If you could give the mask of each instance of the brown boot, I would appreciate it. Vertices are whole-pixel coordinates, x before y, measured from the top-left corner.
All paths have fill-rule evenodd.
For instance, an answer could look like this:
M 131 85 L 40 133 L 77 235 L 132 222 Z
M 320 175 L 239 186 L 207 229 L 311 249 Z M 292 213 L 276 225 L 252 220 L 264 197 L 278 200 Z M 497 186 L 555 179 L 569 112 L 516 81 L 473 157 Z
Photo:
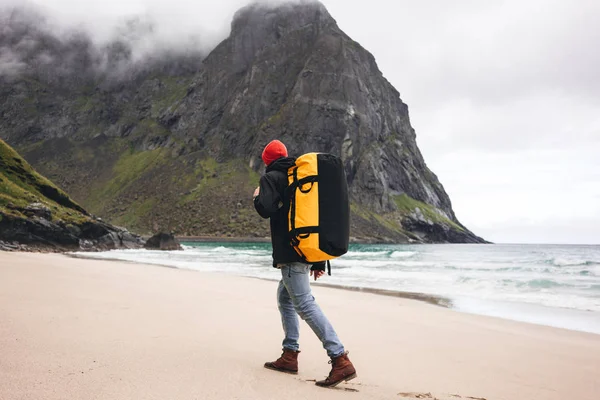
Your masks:
M 284 348 L 282 354 L 280 358 L 273 362 L 266 362 L 264 365 L 265 368 L 291 374 L 298 374 L 298 363 L 297 358 L 300 351 L 295 351 Z
M 326 387 L 334 387 L 343 382 L 348 381 L 357 377 L 356 371 L 346 352 L 339 356 L 331 359 L 332 369 L 328 377 L 324 380 L 315 382 L 317 386 Z

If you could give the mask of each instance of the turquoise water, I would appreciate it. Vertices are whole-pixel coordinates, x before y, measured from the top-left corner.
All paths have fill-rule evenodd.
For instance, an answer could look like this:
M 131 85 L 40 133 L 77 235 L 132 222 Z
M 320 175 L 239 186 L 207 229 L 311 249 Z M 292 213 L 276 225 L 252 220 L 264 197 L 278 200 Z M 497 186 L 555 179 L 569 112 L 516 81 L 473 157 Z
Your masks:
M 600 246 L 546 245 L 352 245 L 348 253 L 332 262 L 332 277 L 326 276 L 318 282 L 334 285 L 430 294 L 449 299 L 452 308 L 461 311 L 596 333 L 600 334 Z M 167 252 L 140 250 L 130 250 L 80 254 L 88 257 L 117 259 L 170 266 L 178 268 L 215 272 L 277 280 L 279 272 L 271 267 L 271 246 L 264 243 L 184 243 L 185 251 Z

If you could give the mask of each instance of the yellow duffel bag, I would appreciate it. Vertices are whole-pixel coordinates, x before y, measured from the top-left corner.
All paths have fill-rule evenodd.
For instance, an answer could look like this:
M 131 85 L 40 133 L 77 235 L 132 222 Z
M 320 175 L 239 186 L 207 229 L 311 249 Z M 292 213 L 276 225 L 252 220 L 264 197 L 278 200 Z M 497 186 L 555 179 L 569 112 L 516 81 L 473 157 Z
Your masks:
M 325 153 L 307 153 L 296 159 L 295 165 L 288 170 L 288 184 L 287 193 L 289 204 L 289 233 L 292 246 L 307 263 L 314 263 L 327 261 L 345 254 L 348 250 L 349 238 L 349 206 L 347 182 L 342 161 L 339 157 Z

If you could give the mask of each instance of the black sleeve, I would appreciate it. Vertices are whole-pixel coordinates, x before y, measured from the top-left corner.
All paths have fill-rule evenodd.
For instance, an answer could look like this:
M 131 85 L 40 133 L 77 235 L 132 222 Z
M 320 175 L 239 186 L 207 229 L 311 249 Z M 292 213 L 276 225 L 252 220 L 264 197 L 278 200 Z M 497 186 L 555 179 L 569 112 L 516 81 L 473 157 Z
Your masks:
M 259 195 L 254 200 L 254 206 L 259 215 L 264 218 L 269 218 L 276 213 L 283 204 L 280 192 L 275 177 L 270 174 L 264 174 L 260 180 L 260 188 Z
M 326 262 L 315 262 L 317 263 L 313 263 L 310 269 L 313 271 L 321 271 L 325 272 L 326 268 Z

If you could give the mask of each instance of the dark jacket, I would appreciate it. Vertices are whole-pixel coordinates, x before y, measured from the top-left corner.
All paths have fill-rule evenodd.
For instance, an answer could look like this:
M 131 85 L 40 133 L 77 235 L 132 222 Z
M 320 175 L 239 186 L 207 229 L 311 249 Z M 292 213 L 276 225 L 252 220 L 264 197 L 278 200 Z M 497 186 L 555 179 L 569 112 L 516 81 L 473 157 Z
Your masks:
M 259 215 L 264 218 L 270 218 L 271 238 L 273 250 L 273 259 L 274 265 L 279 263 L 304 262 L 291 245 L 288 233 L 288 218 L 289 202 L 285 197 L 285 190 L 288 185 L 287 170 L 295 164 L 295 158 L 281 158 L 271 163 L 267 168 L 265 173 L 260 180 L 260 191 L 258 196 L 254 200 L 254 206 Z

